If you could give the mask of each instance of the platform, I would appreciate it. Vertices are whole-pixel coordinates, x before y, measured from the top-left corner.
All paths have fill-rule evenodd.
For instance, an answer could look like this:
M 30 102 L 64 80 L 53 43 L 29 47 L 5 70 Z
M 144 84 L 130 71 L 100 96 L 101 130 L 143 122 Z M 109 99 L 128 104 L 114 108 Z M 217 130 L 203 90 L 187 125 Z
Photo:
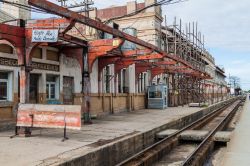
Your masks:
M 71 150 L 85 146 L 88 151 L 94 148 L 94 146 L 86 146 L 89 145 L 93 145 L 98 142 L 102 144 L 130 135 L 140 132 L 143 132 L 172 121 L 196 112 L 202 109 L 200 108 L 178 107 L 176 108 L 169 108 L 165 110 L 142 110 L 134 112 L 126 113 L 122 113 L 108 116 L 98 120 L 94 120 L 92 125 L 87 125 L 83 126 L 81 132 L 75 131 L 70 131 L 68 134 L 69 140 L 65 142 L 61 142 L 63 134 L 63 130 L 46 129 L 33 131 L 33 137 L 27 138 L 19 138 L 9 139 L 9 136 L 13 134 L 13 131 L 9 132 L 2 132 L 0 135 L 0 165 L 4 164 L 7 165 L 28 165 L 35 165 L 43 162 L 44 159 L 50 158 Z
M 93 120 L 93 125 L 86 125 L 82 127 L 81 131 L 72 131 L 68 132 L 69 141 L 61 142 L 63 131 L 62 129 L 48 129 L 36 130 L 32 132 L 33 137 L 24 138 L 18 137 L 11 139 L 8 137 L 15 131 L 3 132 L 0 133 L 0 165 L 41 165 L 46 165 L 57 164 L 64 161 L 72 160 L 80 155 L 88 154 L 97 150 L 104 149 L 104 146 L 123 139 L 136 135 L 133 139 L 127 140 L 131 142 L 126 142 L 123 151 L 129 151 L 131 147 L 129 143 L 143 140 L 143 147 L 146 143 L 144 138 L 150 138 L 151 141 L 155 139 L 155 134 L 167 127 L 166 124 L 169 124 L 169 128 L 178 125 L 185 125 L 185 121 L 191 122 L 193 116 L 195 118 L 209 112 L 211 108 L 191 108 L 187 106 L 182 107 L 168 108 L 164 110 L 156 110 L 150 109 L 116 114 L 114 115 L 110 115 L 101 119 Z M 121 145 L 113 147 L 113 151 L 105 151 L 105 155 L 109 156 L 108 153 L 112 154 L 110 160 L 114 160 L 118 156 L 122 154 L 114 151 L 120 150 Z M 91 158 L 97 158 L 95 153 Z M 133 150 L 138 150 L 135 146 Z
M 250 134 L 250 102 L 248 97 L 243 108 L 243 110 L 240 116 L 239 122 L 236 126 L 234 133 L 233 132 L 232 137 L 227 149 L 225 156 L 224 154 L 223 165 L 226 166 L 237 166 L 235 165 L 244 166 L 249 166 L 250 164 L 250 140 L 249 142 Z

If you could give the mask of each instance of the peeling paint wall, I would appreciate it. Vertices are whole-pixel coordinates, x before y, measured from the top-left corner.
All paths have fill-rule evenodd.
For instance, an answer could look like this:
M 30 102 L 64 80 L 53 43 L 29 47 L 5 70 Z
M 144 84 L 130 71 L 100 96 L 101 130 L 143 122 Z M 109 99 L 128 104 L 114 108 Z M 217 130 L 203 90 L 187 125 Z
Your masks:
M 93 73 L 90 73 L 91 88 L 91 93 L 98 93 L 98 86 L 99 82 L 98 77 L 98 60 L 96 60 L 93 65 L 92 72 Z

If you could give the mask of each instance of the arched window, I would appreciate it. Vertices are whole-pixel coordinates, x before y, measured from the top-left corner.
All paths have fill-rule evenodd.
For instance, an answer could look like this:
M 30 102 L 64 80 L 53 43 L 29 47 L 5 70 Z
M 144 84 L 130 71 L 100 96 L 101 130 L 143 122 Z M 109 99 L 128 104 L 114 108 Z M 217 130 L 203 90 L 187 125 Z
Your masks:
M 14 50 L 10 45 L 6 44 L 0 44 L 0 53 L 3 53 L 14 54 Z
M 42 48 L 37 47 L 37 48 L 34 49 L 32 53 L 32 58 L 35 58 L 42 59 Z

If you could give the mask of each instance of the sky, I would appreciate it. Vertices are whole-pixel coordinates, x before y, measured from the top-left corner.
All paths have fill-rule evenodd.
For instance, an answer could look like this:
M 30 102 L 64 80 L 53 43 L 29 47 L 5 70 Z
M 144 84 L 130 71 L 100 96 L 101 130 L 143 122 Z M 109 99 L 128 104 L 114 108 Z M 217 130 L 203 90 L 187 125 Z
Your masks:
M 237 76 L 241 79 L 241 85 L 243 89 L 250 90 L 250 71 L 248 67 L 250 68 L 250 20 L 249 22 L 250 14 L 250 0 L 242 0 L 238 1 L 234 0 L 188 0 L 181 3 L 166 6 L 162 6 L 163 14 L 167 16 L 167 24 L 172 26 L 174 17 L 181 18 L 184 25 L 189 22 L 198 22 L 198 28 L 205 37 L 205 48 L 215 57 L 216 65 L 224 67 L 226 72 L 226 75 Z M 130 0 L 94 0 L 96 8 L 104 8 L 113 5 L 123 5 Z M 33 14 L 33 18 L 45 17 L 44 16 Z M 143 0 L 137 0 L 137 2 L 143 2 Z

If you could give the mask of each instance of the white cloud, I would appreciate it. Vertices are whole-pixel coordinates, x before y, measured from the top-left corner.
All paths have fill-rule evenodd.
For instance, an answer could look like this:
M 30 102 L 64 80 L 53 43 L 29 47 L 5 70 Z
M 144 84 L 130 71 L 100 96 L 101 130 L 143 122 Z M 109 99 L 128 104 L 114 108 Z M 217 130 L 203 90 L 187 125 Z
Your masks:
M 236 61 L 232 61 L 231 64 L 236 65 L 240 65 L 245 64 L 245 61 L 241 60 L 234 60 Z
M 243 0 L 239 1 L 231 0 L 224 1 L 220 0 L 189 0 L 189 1 L 179 4 L 163 7 L 165 8 L 164 12 L 168 17 L 171 22 L 175 16 L 176 16 L 186 22 L 198 21 L 199 27 L 205 36 L 208 47 L 218 47 L 236 51 L 250 51 L 249 47 L 250 43 L 250 36 L 249 32 L 250 22 L 248 21 L 250 16 L 250 9 L 249 11 L 250 1 L 248 0 Z

